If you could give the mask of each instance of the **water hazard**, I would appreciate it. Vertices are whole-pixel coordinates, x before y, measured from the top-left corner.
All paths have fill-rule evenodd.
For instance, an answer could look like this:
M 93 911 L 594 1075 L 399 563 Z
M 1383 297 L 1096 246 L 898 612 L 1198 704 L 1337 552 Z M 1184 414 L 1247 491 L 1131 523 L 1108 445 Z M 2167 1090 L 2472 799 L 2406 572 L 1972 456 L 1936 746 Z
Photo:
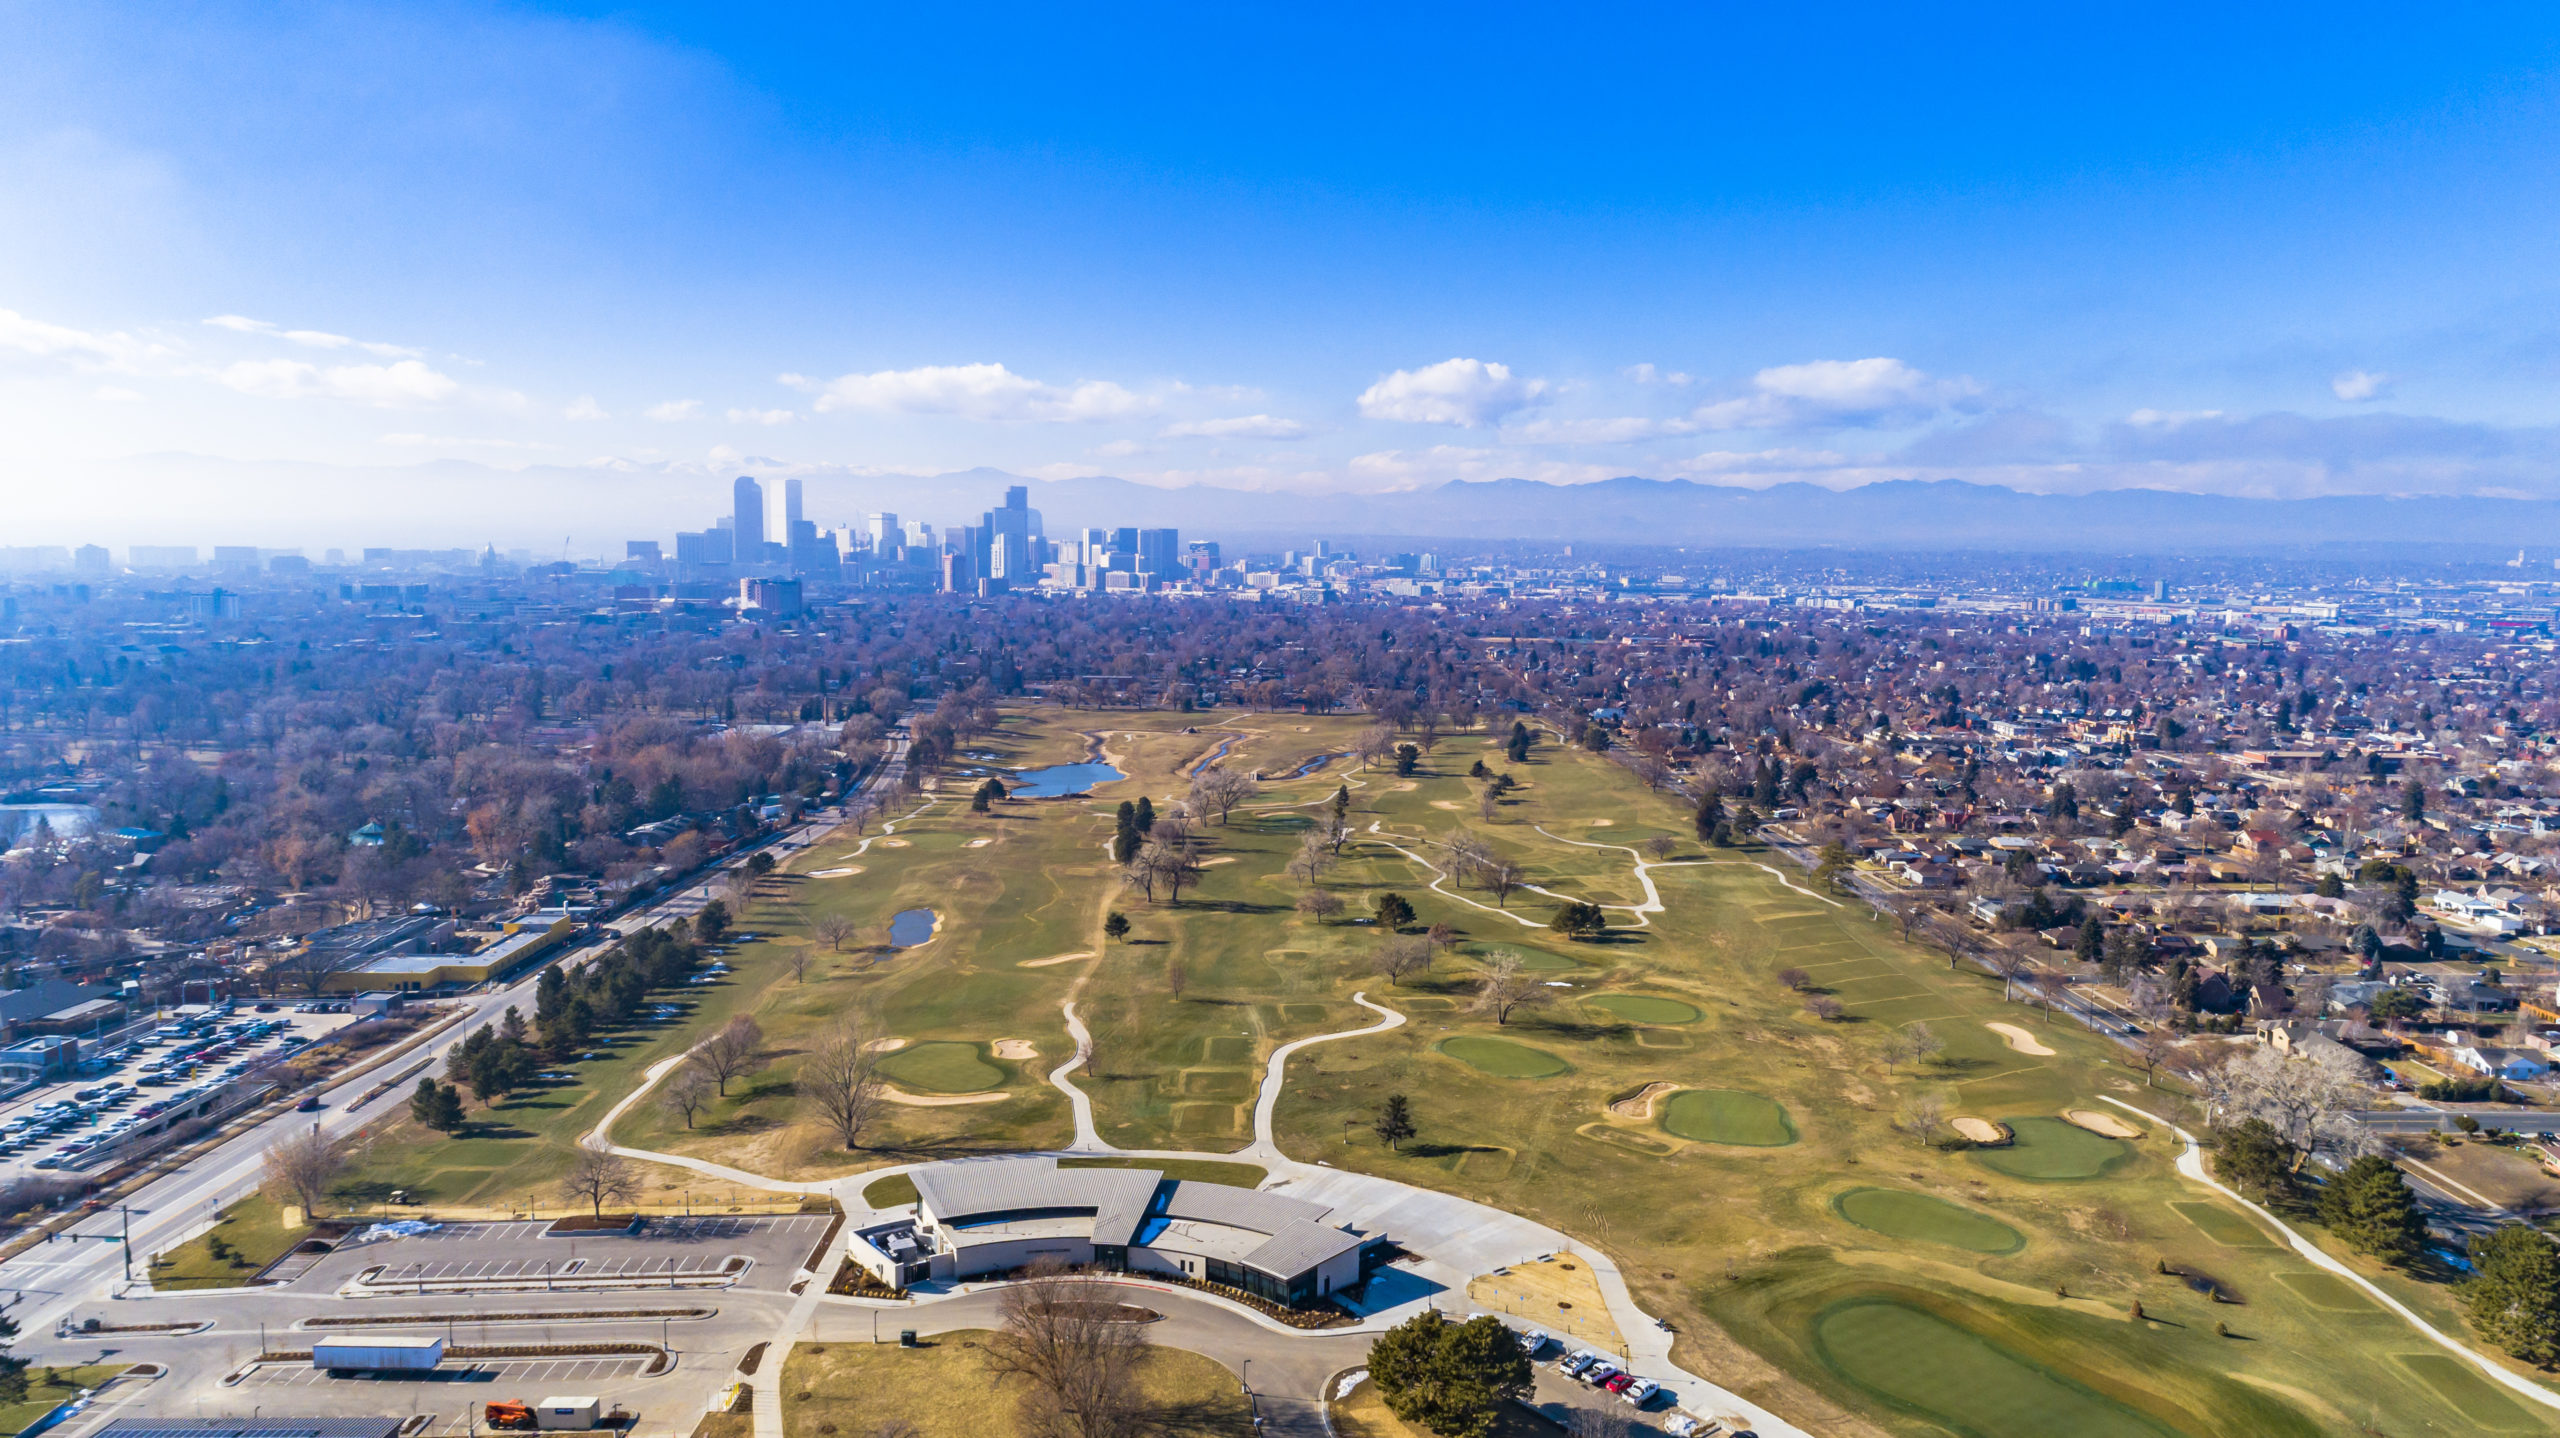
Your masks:
M 1124 773 L 1108 763 L 1096 762 L 1081 762 L 1021 771 L 1008 788 L 1016 798 L 1048 798 L 1083 793 L 1094 786 L 1123 778 Z
M 917 946 L 929 940 L 933 936 L 937 923 L 937 916 L 934 910 L 918 908 L 901 911 L 893 916 L 890 926 L 890 943 L 892 948 L 902 949 Z

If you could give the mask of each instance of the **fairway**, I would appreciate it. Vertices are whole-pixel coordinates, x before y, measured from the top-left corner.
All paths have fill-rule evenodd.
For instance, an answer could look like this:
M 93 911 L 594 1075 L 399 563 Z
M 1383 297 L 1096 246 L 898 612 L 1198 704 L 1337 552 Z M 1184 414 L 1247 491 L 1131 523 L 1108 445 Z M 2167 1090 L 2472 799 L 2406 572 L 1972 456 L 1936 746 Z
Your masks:
M 1827 1310 L 1814 1323 L 1815 1346 L 1823 1361 L 1847 1380 L 1898 1408 L 1921 1414 L 1969 1438 L 2165 1438 L 2176 1431 L 1932 1314 L 1890 1300 L 1862 1298 Z
M 1650 1024 L 1685 1024 L 1695 1022 L 1703 1016 L 1702 1011 L 1684 1001 L 1653 995 L 1606 993 L 1592 996 L 1584 1001 L 1587 1005 L 1635 1023 Z
M 2013 1253 L 2025 1245 L 2024 1236 L 2005 1222 L 1935 1197 L 1906 1190 L 1865 1187 L 1846 1190 L 1833 1200 L 1834 1211 L 1851 1224 L 1890 1237 L 1934 1243 L 1978 1253 L 1997 1254 Z
M 1674 1136 L 1698 1142 L 1737 1146 L 1778 1147 L 1794 1144 L 1799 1136 L 1785 1108 L 1767 1096 L 1734 1090 L 1692 1089 L 1673 1095 L 1662 1108 L 1662 1127 Z
M 997 1087 L 1005 1081 L 1006 1073 L 981 1057 L 979 1045 L 952 1041 L 931 1041 L 896 1051 L 882 1058 L 879 1067 L 892 1081 L 909 1088 L 938 1093 L 974 1093 Z
M 2225 1247 L 2260 1248 L 2277 1246 L 2273 1238 L 2247 1218 L 2217 1204 L 2198 1201 L 2170 1202 L 2169 1207 L 2194 1224 L 2215 1242 Z
M 2014 1133 L 2009 1146 L 1974 1150 L 1974 1158 L 1984 1166 L 2011 1177 L 2034 1182 L 2081 1181 L 2101 1176 L 2132 1156 L 2132 1149 L 2125 1143 L 2094 1134 L 2054 1117 L 2031 1116 L 2005 1120 Z
M 1545 1078 L 1571 1072 L 1571 1065 L 1556 1055 L 1505 1039 L 1472 1035 L 1449 1038 L 1435 1046 L 1439 1052 L 1493 1076 L 1509 1078 Z

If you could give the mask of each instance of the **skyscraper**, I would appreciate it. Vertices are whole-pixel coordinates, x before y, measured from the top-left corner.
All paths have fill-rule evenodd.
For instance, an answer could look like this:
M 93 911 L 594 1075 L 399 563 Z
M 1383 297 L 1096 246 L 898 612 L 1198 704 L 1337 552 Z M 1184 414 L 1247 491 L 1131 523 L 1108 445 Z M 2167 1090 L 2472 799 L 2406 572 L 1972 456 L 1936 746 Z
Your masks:
M 735 557 L 741 563 L 759 562 L 764 556 L 765 528 L 764 497 L 761 486 L 752 477 L 741 475 L 735 482 L 733 494 L 733 538 Z
M 790 477 L 783 482 L 781 499 L 783 506 L 782 522 L 779 526 L 779 536 L 787 543 L 792 542 L 798 533 L 798 526 L 804 517 L 804 498 L 802 480 Z
M 897 514 L 889 512 L 875 512 L 868 516 L 867 531 L 874 554 L 886 556 L 904 543 Z

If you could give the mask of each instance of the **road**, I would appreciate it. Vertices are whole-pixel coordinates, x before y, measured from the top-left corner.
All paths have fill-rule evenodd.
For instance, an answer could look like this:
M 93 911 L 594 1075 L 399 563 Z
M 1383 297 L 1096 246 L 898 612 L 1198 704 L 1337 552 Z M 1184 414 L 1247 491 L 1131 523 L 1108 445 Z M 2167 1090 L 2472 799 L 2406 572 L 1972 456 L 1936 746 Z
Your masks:
M 354 1097 L 421 1059 L 440 1061 L 445 1051 L 513 1004 L 530 1011 L 539 974 L 555 964 L 577 964 L 598 955 L 623 936 L 697 912 L 710 898 L 719 873 L 747 862 L 743 853 L 717 866 L 676 894 L 604 925 L 611 934 L 557 956 L 503 987 L 466 995 L 459 1002 L 465 1016 L 425 1046 L 368 1073 L 343 1080 L 322 1094 L 329 1107 L 316 1117 L 287 1111 L 240 1132 L 214 1149 L 152 1181 L 128 1201 L 134 1264 L 189 1237 L 189 1231 L 260 1187 L 263 1152 L 280 1137 L 304 1125 L 340 1137 L 402 1112 L 411 1094 L 401 1085 L 358 1107 L 347 1106 Z M 0 1289 L 14 1295 L 8 1313 L 28 1338 L 50 1333 L 57 1319 L 96 1299 L 119 1295 L 127 1280 L 123 1213 L 110 1210 L 77 1223 L 62 1239 L 38 1244 L 0 1266 Z M 780 863 L 814 844 L 841 820 L 841 811 L 830 808 L 761 847 Z M 891 750 L 868 779 L 875 785 L 903 772 L 906 735 L 893 730 Z

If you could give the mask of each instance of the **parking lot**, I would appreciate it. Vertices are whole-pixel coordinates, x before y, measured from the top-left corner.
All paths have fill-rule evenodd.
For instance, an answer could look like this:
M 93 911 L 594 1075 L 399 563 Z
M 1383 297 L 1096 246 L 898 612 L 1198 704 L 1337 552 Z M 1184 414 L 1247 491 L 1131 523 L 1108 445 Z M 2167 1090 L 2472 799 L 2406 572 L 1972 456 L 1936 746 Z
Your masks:
M 248 1006 L 155 1026 L 128 1043 L 84 1059 L 80 1076 L 47 1085 L 0 1104 L 0 1183 L 58 1168 L 75 1168 L 106 1155 L 125 1134 L 148 1132 L 261 1065 L 281 1059 L 353 1020 L 351 1013 L 296 1012 L 291 1005 L 278 1005 L 273 1013 L 260 1013 Z
M 572 1289 L 583 1283 L 677 1281 L 744 1271 L 759 1286 L 781 1288 L 825 1231 L 829 1219 L 822 1215 L 744 1216 L 651 1217 L 637 1234 L 546 1235 L 547 1222 L 529 1221 L 449 1224 L 410 1236 L 345 1246 L 319 1260 L 294 1283 L 296 1290 L 337 1289 L 378 1266 L 368 1286 L 522 1284 Z
M 642 1376 L 655 1360 L 648 1355 L 466 1362 L 452 1361 L 428 1374 L 352 1374 L 341 1378 L 303 1364 L 263 1364 L 244 1378 L 240 1386 L 267 1389 L 338 1387 L 350 1384 L 393 1384 L 410 1387 L 423 1384 L 486 1383 L 533 1386 L 551 1385 L 551 1391 L 560 1391 L 558 1385 L 589 1382 L 626 1381 Z

